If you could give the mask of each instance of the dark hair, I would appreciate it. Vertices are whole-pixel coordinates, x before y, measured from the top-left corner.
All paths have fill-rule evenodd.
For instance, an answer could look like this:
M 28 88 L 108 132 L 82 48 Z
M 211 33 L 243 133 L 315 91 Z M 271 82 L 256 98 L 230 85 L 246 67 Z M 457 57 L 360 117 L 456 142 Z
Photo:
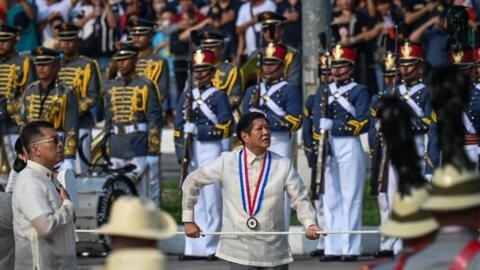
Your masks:
M 268 120 L 264 114 L 260 112 L 249 112 L 247 113 L 242 115 L 237 124 L 236 129 L 236 134 L 238 139 L 243 142 L 241 138 L 241 134 L 242 132 L 249 133 L 252 129 L 252 125 L 254 120 L 259 119 L 265 119 L 268 123 Z
M 50 122 L 41 120 L 42 121 L 35 121 L 31 122 L 24 126 L 21 132 L 20 138 L 21 142 L 26 149 L 29 150 L 28 146 L 34 142 L 37 138 L 42 136 L 43 134 L 40 129 L 46 128 L 50 128 L 54 129 L 54 125 Z
M 21 139 L 19 136 L 15 142 L 14 149 L 16 152 L 18 154 L 23 152 L 23 144 Z
M 22 154 L 23 152 L 23 144 L 21 139 L 19 136 L 16 141 L 14 146 L 17 156 L 14 161 L 13 164 L 13 168 L 17 173 L 24 169 L 26 166 L 26 162 L 18 157 L 18 154 Z
M 438 147 L 442 150 L 442 162 L 445 164 L 450 163 L 458 169 L 464 168 L 471 169 L 476 166 L 468 157 L 463 147 L 464 143 L 464 136 L 463 132 L 464 128 L 462 118 L 463 111 L 468 101 L 472 84 L 469 76 L 464 73 L 460 68 L 453 66 L 441 66 L 433 69 L 429 79 L 429 92 L 427 93 L 430 99 L 432 107 L 436 113 L 437 119 L 439 143 Z

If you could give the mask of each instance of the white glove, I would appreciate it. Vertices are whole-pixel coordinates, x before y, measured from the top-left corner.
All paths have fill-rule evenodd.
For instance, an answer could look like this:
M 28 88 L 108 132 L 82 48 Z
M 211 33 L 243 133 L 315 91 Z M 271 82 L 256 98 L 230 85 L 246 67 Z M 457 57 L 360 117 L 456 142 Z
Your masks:
M 426 174 L 425 177 L 425 179 L 429 182 L 433 181 L 432 180 L 432 174 Z
M 332 129 L 333 124 L 333 120 L 328 118 L 321 118 L 320 121 L 320 129 L 323 129 L 329 131 Z
M 190 122 L 186 122 L 184 125 L 184 132 L 187 133 L 194 134 L 192 135 L 197 135 L 197 128 L 195 124 Z

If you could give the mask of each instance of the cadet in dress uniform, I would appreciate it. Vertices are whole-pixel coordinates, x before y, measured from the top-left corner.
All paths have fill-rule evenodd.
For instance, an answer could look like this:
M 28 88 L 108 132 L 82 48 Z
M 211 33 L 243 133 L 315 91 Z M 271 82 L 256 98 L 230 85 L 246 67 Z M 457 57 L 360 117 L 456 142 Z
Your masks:
M 317 146 L 313 136 L 314 127 L 313 126 L 313 111 L 315 96 L 314 94 L 308 96 L 303 110 L 302 133 L 303 146 L 307 159 L 309 167 L 317 166 L 316 162 L 317 158 Z M 320 85 L 317 91 L 322 91 L 331 81 L 331 71 L 329 62 L 330 58 L 323 53 L 319 55 L 318 72 Z M 314 203 L 316 214 L 317 224 L 323 227 L 324 223 L 323 202 L 321 193 L 317 198 L 314 198 Z M 317 241 L 316 249 L 310 253 L 310 256 L 324 256 L 324 237 L 320 237 Z
M 360 141 L 359 135 L 367 131 L 369 119 L 370 93 L 366 86 L 360 85 L 352 80 L 352 76 L 356 59 L 356 53 L 352 48 L 336 45 L 331 53 L 332 57 L 331 63 L 332 75 L 335 81 L 322 91 L 318 91 L 315 98 L 313 113 L 314 125 L 314 136 L 320 136 L 320 129 L 326 130 L 330 133 L 329 140 L 329 147 L 331 155 L 327 160 L 325 171 L 325 191 L 323 197 L 325 220 L 325 227 L 334 231 L 360 230 L 362 217 L 362 199 L 366 174 L 366 157 Z M 325 239 L 325 255 L 319 259 L 325 261 L 355 261 L 360 253 L 361 235 L 345 234 L 343 235 L 328 235 Z M 321 117 L 324 91 L 328 91 L 328 117 Z
M 480 177 L 474 164 L 465 152 L 463 143 L 464 133 L 462 120 L 464 108 L 468 101 L 470 88 L 470 78 L 454 67 L 442 67 L 432 72 L 429 87 L 432 107 L 438 115 L 438 133 L 443 165 L 434 171 L 430 195 L 422 204 L 421 208 L 430 212 L 440 225 L 440 229 L 433 243 L 421 251 L 410 257 L 405 265 L 405 269 L 480 269 L 480 247 L 478 225 L 478 216 L 480 212 Z
M 136 71 L 138 74 L 147 78 L 154 82 L 158 86 L 163 102 L 162 108 L 165 112 L 167 109 L 167 102 L 163 99 L 169 96 L 168 94 L 169 88 L 169 66 L 167 60 L 160 56 L 154 53 L 152 46 L 154 32 L 156 27 L 155 23 L 138 17 L 134 17 L 128 21 L 128 33 L 134 45 L 139 47 L 138 62 L 137 60 Z
M 62 23 L 57 28 L 60 48 L 63 52 L 63 57 L 60 62 L 61 68 L 57 77 L 73 91 L 74 91 L 77 97 L 80 117 L 79 122 L 79 139 L 86 136 L 81 143 L 82 152 L 90 163 L 90 155 L 92 135 L 92 129 L 95 125 L 95 120 L 93 115 L 91 109 L 98 104 L 100 85 L 100 78 L 99 67 L 97 61 L 89 58 L 78 53 L 78 48 L 80 40 L 78 37 L 79 29 L 76 25 L 66 23 Z M 79 174 L 88 172 L 88 164 L 82 161 L 77 152 L 75 171 Z
M 283 23 L 287 20 L 283 15 L 269 11 L 265 11 L 265 12 L 258 14 L 258 19 L 262 26 L 262 33 L 260 38 L 262 38 L 268 43 L 272 42 L 275 43 L 279 43 L 283 33 Z M 285 67 L 283 75 L 286 81 L 299 87 L 302 87 L 301 74 L 301 54 L 295 48 L 285 45 L 287 48 L 287 52 L 285 58 Z M 251 53 L 247 61 L 242 68 L 245 73 L 245 84 L 249 84 L 248 82 L 254 80 L 257 73 L 259 73 L 257 65 L 259 50 L 258 49 Z
M 246 91 L 243 101 L 243 113 L 253 110 L 259 110 L 265 114 L 270 123 L 271 137 L 271 145 L 268 149 L 292 160 L 293 133 L 300 128 L 302 119 L 302 98 L 299 90 L 297 86 L 283 79 L 282 75 L 285 67 L 285 63 L 288 52 L 287 47 L 282 44 L 269 43 L 264 49 L 263 56 L 262 76 L 263 80 L 260 84 L 249 87 Z M 290 210 L 291 212 L 289 197 L 285 195 L 285 216 L 290 218 Z M 286 228 L 288 228 L 290 223 L 290 219 L 286 218 Z
M 419 208 L 427 197 L 430 186 L 424 178 L 421 166 L 420 157 L 417 153 L 411 123 L 412 114 L 408 106 L 397 97 L 386 96 L 379 99 L 377 117 L 381 120 L 382 132 L 390 153 L 395 153 L 391 157 L 391 163 L 398 174 L 399 181 L 397 191 L 394 196 L 391 216 L 381 224 L 380 231 L 382 236 L 386 236 L 390 239 L 399 238 L 403 240 L 405 246 L 393 260 L 381 260 L 364 265 L 360 269 L 364 270 L 371 269 L 403 269 L 409 257 L 418 252 L 433 241 L 439 226 L 431 214 Z
M 240 106 L 243 96 L 244 89 L 243 80 L 243 72 L 236 66 L 226 61 L 221 61 L 224 49 L 224 45 L 226 36 L 214 30 L 205 29 L 201 32 L 199 37 L 200 39 L 200 47 L 204 49 L 211 50 L 215 53 L 216 60 L 215 65 L 216 71 L 212 81 L 213 86 L 221 91 L 225 91 L 228 95 L 230 104 L 236 120 L 238 120 L 240 116 Z M 225 151 L 229 151 L 231 148 L 230 138 L 223 141 Z
M 378 99 L 372 99 L 370 127 L 369 132 L 369 145 L 371 146 L 372 164 L 372 168 L 376 168 L 376 172 L 372 172 L 372 176 L 371 183 L 372 193 L 377 195 L 381 224 L 385 223 L 389 217 L 391 212 L 394 196 L 397 189 L 398 177 L 392 166 L 388 156 L 388 152 L 382 152 L 386 150 L 385 140 L 379 130 L 380 126 L 377 117 L 377 113 Z M 398 80 L 397 72 L 396 57 L 391 51 L 387 51 L 384 56 L 383 71 L 383 76 L 384 82 L 383 87 L 379 94 L 379 98 L 393 96 L 393 89 L 398 83 L 394 80 Z M 376 257 L 391 257 L 402 249 L 402 242 L 397 238 L 391 238 L 381 234 L 379 249 L 374 255 Z M 387 162 L 386 165 L 381 162 Z
M 480 89 L 476 87 L 475 82 L 472 81 L 471 89 L 469 93 L 469 99 L 463 114 L 462 120 L 464 125 L 464 138 L 465 150 L 471 160 L 475 163 L 478 169 L 479 159 L 478 155 L 480 140 Z M 468 76 L 474 78 L 476 73 L 474 61 L 475 50 L 467 47 L 459 51 L 449 51 L 448 55 L 451 65 L 458 68 Z M 431 175 L 434 169 L 435 169 L 441 164 L 440 157 L 441 156 L 438 141 L 437 118 L 432 117 L 432 123 L 429 132 L 428 150 L 427 148 L 428 157 L 426 165 L 426 173 Z
M 405 41 L 400 47 L 398 53 L 398 60 L 400 75 L 402 83 L 393 92 L 400 97 L 405 103 L 409 105 L 415 116 L 414 121 L 414 131 L 418 154 L 424 157 L 428 157 L 425 154 L 426 149 L 425 142 L 429 128 L 431 124 L 431 108 L 430 103 L 427 99 L 426 85 L 422 81 L 424 73 L 424 57 L 423 48 L 421 44 Z M 427 170 L 423 172 L 427 175 Z
M 78 124 L 79 114 L 78 101 L 74 92 L 58 79 L 58 73 L 60 69 L 60 52 L 51 49 L 42 47 L 38 47 L 32 51 L 33 59 L 38 80 L 28 86 L 22 96 L 22 104 L 17 111 L 17 115 L 20 125 L 22 126 L 33 121 L 41 120 L 50 121 L 58 132 L 62 133 L 65 138 L 64 149 L 64 159 L 60 169 L 74 169 L 74 160 L 76 155 L 78 138 Z
M 35 80 L 35 74 L 32 61 L 28 58 L 17 54 L 15 51 L 15 46 L 17 42 L 18 30 L 14 27 L 0 23 L 0 118 L 2 122 L 1 132 L 2 132 L 4 146 L 7 154 L 7 159 L 11 169 L 16 156 L 14 146 L 15 142 L 19 135 L 19 127 L 14 118 L 15 111 L 21 103 L 20 98 L 26 87 Z
M 180 97 L 177 107 L 177 114 L 175 118 L 175 128 L 174 135 L 177 157 L 179 161 L 182 156 L 184 140 L 184 134 L 189 133 L 193 135 L 193 149 L 191 169 L 195 169 L 203 166 L 219 157 L 222 151 L 222 139 L 230 137 L 233 131 L 233 116 L 226 92 L 219 90 L 213 86 L 212 82 L 215 72 L 216 57 L 213 51 L 198 49 L 193 54 L 192 59 L 193 75 L 197 86 L 191 90 L 191 96 L 187 100 L 187 91 L 184 91 Z M 216 232 L 221 230 L 222 204 L 221 192 L 219 183 L 206 186 L 200 192 L 198 202 L 195 206 L 195 222 L 205 230 L 209 232 Z M 209 260 L 215 259 L 214 255 L 218 244 L 219 236 L 207 236 L 198 239 L 186 238 L 185 249 L 185 256 L 181 256 L 180 259 L 192 259 L 205 257 Z M 190 113 L 191 119 L 185 116 Z
M 118 42 L 115 46 L 116 52 L 113 59 L 117 64 L 120 76 L 105 83 L 104 103 L 105 109 L 105 130 L 112 133 L 110 137 L 110 155 L 115 167 L 121 167 L 128 163 L 136 164 L 135 175 L 132 179 L 136 185 L 139 195 L 143 197 L 147 196 L 158 205 L 160 188 L 158 179 L 149 178 L 150 174 L 147 162 L 147 156 L 158 157 L 160 148 L 160 132 L 162 120 L 162 111 L 160 103 L 160 95 L 157 87 L 153 82 L 139 75 L 135 70 L 138 53 L 138 48 L 130 44 Z
M 154 32 L 156 25 L 152 22 L 138 17 L 134 17 L 128 21 L 128 33 L 134 43 L 132 44 L 140 48 L 136 68 L 136 73 L 149 79 L 155 83 L 159 89 L 162 103 L 163 117 L 165 117 L 169 107 L 168 104 L 176 103 L 176 100 L 170 102 L 166 100 L 169 96 L 170 79 L 169 76 L 169 68 L 168 61 L 164 58 L 153 52 L 152 44 Z M 158 183 L 161 179 L 159 167 L 160 169 L 160 152 L 155 156 L 150 156 L 146 159 L 150 167 L 149 174 L 151 183 L 157 179 Z M 150 191 L 155 194 L 160 194 L 159 189 L 160 185 L 151 185 L 151 187 L 156 189 Z

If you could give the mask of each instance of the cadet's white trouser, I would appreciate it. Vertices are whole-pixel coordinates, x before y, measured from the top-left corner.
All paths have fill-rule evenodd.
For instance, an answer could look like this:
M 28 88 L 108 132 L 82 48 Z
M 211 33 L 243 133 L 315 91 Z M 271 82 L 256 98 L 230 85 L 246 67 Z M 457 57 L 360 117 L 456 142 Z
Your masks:
M 325 180 L 325 191 L 323 198 L 326 230 L 340 231 L 361 230 L 362 224 L 362 202 L 366 173 L 366 155 L 363 150 L 359 137 L 329 137 L 329 143 L 332 151 L 332 155 L 327 161 Z M 325 255 L 360 255 L 361 239 L 361 234 L 333 234 L 325 236 Z

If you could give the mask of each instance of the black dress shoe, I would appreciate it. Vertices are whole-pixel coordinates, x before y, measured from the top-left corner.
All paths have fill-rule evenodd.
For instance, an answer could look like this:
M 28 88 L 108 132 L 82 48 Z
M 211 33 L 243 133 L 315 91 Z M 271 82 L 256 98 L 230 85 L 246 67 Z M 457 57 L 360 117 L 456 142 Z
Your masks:
M 319 257 L 324 255 L 324 250 L 322 249 L 315 249 L 315 250 L 310 252 L 310 256 L 313 257 Z
M 219 259 L 214 255 L 216 254 L 212 254 L 208 255 L 205 259 L 208 261 L 216 261 Z
M 182 255 L 180 255 L 178 258 L 179 261 L 184 261 L 199 260 L 203 260 L 207 258 L 203 256 Z
M 392 250 L 379 250 L 381 251 L 377 251 L 374 255 L 374 257 L 379 258 L 390 258 L 394 256 L 394 254 Z
M 342 256 L 342 261 L 345 262 L 354 262 L 358 260 L 358 256 L 354 255 L 344 255 L 346 256 Z
M 333 255 L 323 255 L 322 257 L 321 255 L 319 260 L 323 262 L 328 262 L 339 261 L 341 260 L 341 256 Z

